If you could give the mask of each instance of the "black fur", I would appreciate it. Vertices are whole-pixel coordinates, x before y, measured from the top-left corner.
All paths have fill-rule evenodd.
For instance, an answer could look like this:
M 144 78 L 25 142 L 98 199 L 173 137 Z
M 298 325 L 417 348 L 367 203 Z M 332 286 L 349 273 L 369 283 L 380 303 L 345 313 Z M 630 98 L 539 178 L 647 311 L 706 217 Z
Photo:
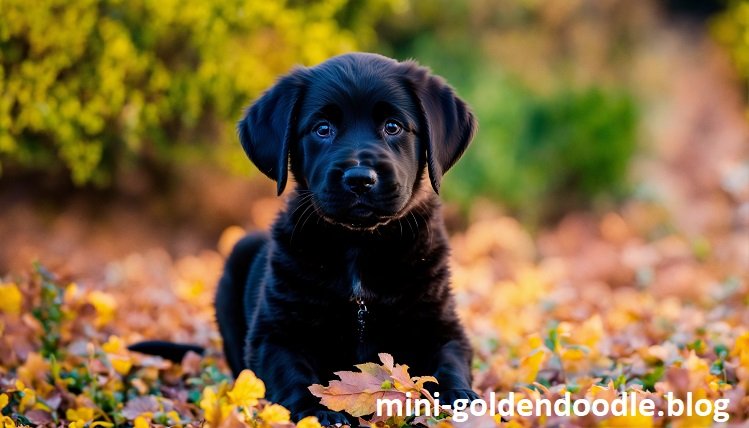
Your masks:
M 191 351 L 201 355 L 204 353 L 204 348 L 196 345 L 186 344 L 180 344 L 163 341 L 144 341 L 129 346 L 128 348 L 132 351 L 158 355 L 166 359 L 176 362 L 181 362 L 185 355 Z
M 347 415 L 326 410 L 307 389 L 312 383 L 328 383 L 335 371 L 351 370 L 354 364 L 376 360 L 379 352 L 391 353 L 397 362 L 409 365 L 412 375 L 433 375 L 438 379 L 442 402 L 477 396 L 471 389 L 471 350 L 456 313 L 449 284 L 448 245 L 437 194 L 443 174 L 456 162 L 471 140 L 477 125 L 471 111 L 444 82 L 413 62 L 399 62 L 374 54 L 348 54 L 331 59 L 316 67 L 295 69 L 252 105 L 239 125 L 240 140 L 249 157 L 266 175 L 277 181 L 279 194 L 285 190 L 288 164 L 297 185 L 268 235 L 252 234 L 240 241 L 229 258 L 216 297 L 216 312 L 227 359 L 235 375 L 250 367 L 267 385 L 267 398 L 290 409 L 295 420 L 315 414 L 323 425 L 350 422 Z

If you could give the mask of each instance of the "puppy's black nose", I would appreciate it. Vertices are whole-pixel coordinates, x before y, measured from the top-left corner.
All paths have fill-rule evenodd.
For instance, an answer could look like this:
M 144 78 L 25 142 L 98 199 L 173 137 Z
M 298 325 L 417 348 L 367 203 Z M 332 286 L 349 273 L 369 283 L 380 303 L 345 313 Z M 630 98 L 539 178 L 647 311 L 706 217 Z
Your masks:
M 343 182 L 346 187 L 353 192 L 360 195 L 368 192 L 376 184 L 377 178 L 376 172 L 371 168 L 360 166 L 356 166 L 346 170 L 343 175 Z

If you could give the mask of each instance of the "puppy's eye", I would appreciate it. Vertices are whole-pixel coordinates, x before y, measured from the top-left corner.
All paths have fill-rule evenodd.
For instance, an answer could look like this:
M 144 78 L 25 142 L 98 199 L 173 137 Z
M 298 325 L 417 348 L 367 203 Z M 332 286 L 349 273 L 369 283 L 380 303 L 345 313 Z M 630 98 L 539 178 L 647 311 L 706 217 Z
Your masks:
M 391 119 L 391 120 L 386 121 L 386 122 L 383 129 L 385 133 L 392 136 L 393 135 L 397 135 L 402 132 L 402 128 L 401 124 L 396 121 Z
M 328 121 L 324 121 L 319 123 L 313 128 L 313 132 L 319 137 L 326 138 L 330 137 L 333 132 L 332 126 Z

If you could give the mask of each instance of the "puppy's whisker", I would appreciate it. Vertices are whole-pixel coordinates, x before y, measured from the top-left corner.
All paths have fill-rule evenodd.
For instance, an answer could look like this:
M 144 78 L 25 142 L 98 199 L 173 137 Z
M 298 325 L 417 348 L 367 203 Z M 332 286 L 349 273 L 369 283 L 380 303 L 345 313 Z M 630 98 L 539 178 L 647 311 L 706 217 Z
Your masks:
M 310 205 L 313 209 L 314 210 L 310 211 L 308 215 L 307 215 L 300 228 L 300 233 L 304 228 L 304 227 L 309 219 L 310 218 L 315 214 L 317 213 L 317 211 L 314 203 L 310 204 Z M 303 218 L 304 216 L 304 212 L 302 216 Z M 307 213 L 306 209 L 305 212 L 306 213 Z
M 405 219 L 413 237 L 417 236 L 415 231 L 411 224 L 409 216 L 404 216 L 404 220 Z
M 400 218 L 396 221 L 398 221 L 399 229 L 399 234 L 402 240 L 403 236 L 402 219 Z
M 423 214 L 425 213 L 417 212 L 417 214 L 421 217 L 424 222 L 426 228 L 426 232 L 428 237 L 428 248 L 430 248 L 431 250 L 432 244 L 432 234 L 430 228 L 430 222 L 428 218 Z
M 301 208 L 311 199 L 315 196 L 311 192 L 308 194 L 306 194 L 298 199 L 298 206 L 294 209 L 290 215 L 293 219 L 294 214 Z
M 418 221 L 414 213 L 414 211 L 410 211 L 409 214 L 412 217 L 414 221 L 417 233 L 416 237 L 417 236 L 419 231 L 420 233 Z
M 314 211 L 314 207 L 312 204 L 308 204 L 307 206 L 295 223 L 290 239 L 290 243 L 293 243 L 294 236 L 296 231 L 299 224 L 305 216 L 305 214 L 312 208 Z M 301 229 L 300 227 L 300 232 L 302 228 L 303 230 L 303 224 Z

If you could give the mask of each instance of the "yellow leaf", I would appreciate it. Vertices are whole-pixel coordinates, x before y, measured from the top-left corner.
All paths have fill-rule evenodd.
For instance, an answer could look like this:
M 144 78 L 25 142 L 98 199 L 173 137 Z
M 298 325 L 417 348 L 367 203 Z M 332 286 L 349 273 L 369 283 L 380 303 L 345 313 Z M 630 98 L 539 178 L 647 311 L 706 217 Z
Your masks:
M 8 404 L 9 400 L 9 398 L 7 394 L 3 393 L 1 394 L 0 395 L 0 410 L 2 410 Z
M 142 416 L 138 416 L 134 421 L 134 428 L 147 428 L 149 427 L 149 423 L 147 419 Z
M 276 404 L 272 404 L 267 406 L 259 413 L 259 417 L 266 423 L 268 424 L 289 422 L 290 418 L 290 413 L 287 409 L 280 405 Z
M 16 428 L 16 425 L 14 421 L 8 416 L 3 416 L 0 420 L 1 424 L 2 423 L 1 427 L 4 428 Z
M 129 373 L 132 366 L 132 361 L 128 357 L 114 356 L 110 356 L 110 361 L 114 370 L 121 375 L 125 375 Z
M 543 346 L 543 339 L 537 335 L 534 335 L 528 338 L 528 342 L 529 348 L 534 349 L 535 349 L 539 348 Z
M 739 362 L 742 367 L 749 368 L 749 332 L 745 332 L 737 338 L 732 353 L 732 355 L 739 357 Z
M 652 428 L 654 425 L 653 416 L 645 416 L 638 413 L 637 406 L 634 410 L 634 414 L 623 416 L 614 416 L 606 419 L 600 424 L 600 428 L 627 428 L 631 427 L 644 428 Z M 613 383 L 609 383 L 608 387 L 612 392 L 615 391 Z
M 107 342 L 102 345 L 102 350 L 107 353 L 112 354 L 124 353 L 126 349 L 122 340 L 117 336 L 113 335 L 109 337 Z
M 653 416 L 643 416 L 638 414 L 638 415 L 618 416 L 609 418 L 603 421 L 600 426 L 602 428 L 630 428 L 634 427 L 641 428 L 653 428 Z
M 4 283 L 0 285 L 0 312 L 2 312 L 13 315 L 19 315 L 21 311 L 23 297 L 17 285 L 12 283 Z
M 238 406 L 249 407 L 256 405 L 258 403 L 258 399 L 263 398 L 265 394 L 265 384 L 259 379 L 258 379 L 252 371 L 245 369 L 240 374 L 236 380 L 233 388 L 227 394 L 231 403 Z
M 226 402 L 226 399 L 216 392 L 215 387 L 206 387 L 203 391 L 202 398 L 199 404 L 201 409 L 204 411 L 204 418 L 212 426 L 219 426 L 222 421 L 231 413 L 233 406 Z
M 313 416 L 309 416 L 304 418 L 297 423 L 297 428 L 322 428 L 322 427 L 317 418 Z
M 80 407 L 76 409 L 68 409 L 66 412 L 66 418 L 71 421 L 77 421 L 75 422 L 85 423 L 93 420 L 94 416 L 94 409 L 85 407 Z
M 97 327 L 101 327 L 109 323 L 113 320 L 117 306 L 117 302 L 112 295 L 96 290 L 88 294 L 88 301 L 96 308 L 97 316 L 95 323 Z
M 708 428 L 715 425 L 712 415 L 708 414 L 704 416 L 698 415 L 696 411 L 696 403 L 700 400 L 707 399 L 707 391 L 703 388 L 696 388 L 693 392 L 692 401 L 693 408 L 692 406 L 691 416 L 687 416 L 685 415 L 674 419 L 672 426 L 675 428 Z
M 66 286 L 63 297 L 64 302 L 69 303 L 73 301 L 75 297 L 78 293 L 78 287 L 76 283 L 70 283 Z
M 32 389 L 28 388 L 22 388 L 23 396 L 19 405 L 20 412 L 22 412 L 29 408 L 33 407 L 37 402 L 36 395 L 36 391 Z
M 586 354 L 583 350 L 575 348 L 566 348 L 561 350 L 560 354 L 560 358 L 561 358 L 563 362 L 572 362 L 584 360 L 586 358 Z
M 545 353 L 541 351 L 536 351 L 522 359 L 520 364 L 521 376 L 521 382 L 530 383 L 534 382 L 541 367 L 545 359 Z
M 172 410 L 168 412 L 167 411 L 166 415 L 174 425 L 172 426 L 182 427 L 179 423 L 181 420 L 180 416 L 176 411 Z
M 31 352 L 22 366 L 18 368 L 18 376 L 17 389 L 21 390 L 28 387 L 39 389 L 41 385 L 45 383 L 46 374 L 49 373 L 50 365 L 39 353 Z

